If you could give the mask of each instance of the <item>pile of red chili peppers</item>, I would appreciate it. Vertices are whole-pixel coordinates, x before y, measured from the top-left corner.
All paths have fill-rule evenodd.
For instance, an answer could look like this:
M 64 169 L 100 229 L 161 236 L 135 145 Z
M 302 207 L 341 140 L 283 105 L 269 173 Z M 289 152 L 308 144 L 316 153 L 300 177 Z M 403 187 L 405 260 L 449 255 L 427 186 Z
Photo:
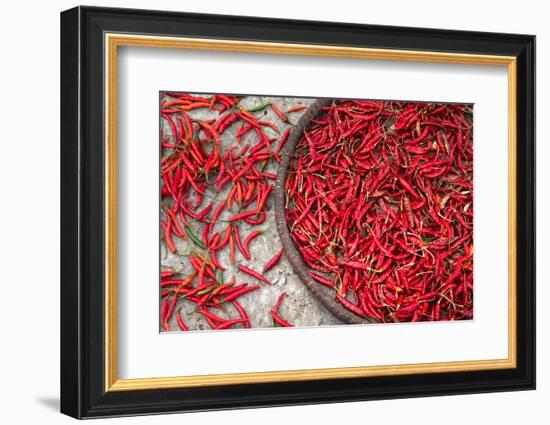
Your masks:
M 323 109 L 319 117 L 311 121 L 297 145 L 286 180 L 286 214 L 293 239 L 316 282 L 334 289 L 335 299 L 354 314 L 382 322 L 430 321 L 469 319 L 473 317 L 473 156 L 471 107 L 467 105 L 346 100 L 334 102 Z
M 255 270 L 239 259 L 250 260 L 254 240 L 264 230 L 261 226 L 266 219 L 266 203 L 273 187 L 274 173 L 266 171 L 267 165 L 280 162 L 280 153 L 289 131 L 280 132 L 276 125 L 261 118 L 265 109 L 270 108 L 283 123 L 288 123 L 287 114 L 302 110 L 304 106 L 295 106 L 284 113 L 271 101 L 247 109 L 240 105 L 240 99 L 234 96 L 216 95 L 207 97 L 181 93 L 163 93 L 161 97 L 161 238 L 169 251 L 181 257 L 185 263 L 180 270 L 164 269 L 161 273 L 160 323 L 163 330 L 170 331 L 170 320 L 184 331 L 189 330 L 181 311 L 182 301 L 191 302 L 212 329 L 227 329 L 237 327 L 250 327 L 250 320 L 239 299 L 264 285 L 272 284 L 263 274 L 275 266 L 284 254 L 282 250 L 264 265 L 263 271 Z M 237 141 L 229 149 L 223 149 L 219 138 L 231 127 Z M 282 296 L 270 313 L 276 326 L 293 326 L 278 315 Z M 229 266 L 252 281 L 237 283 L 234 273 L 228 280 L 226 271 Z M 194 119 L 189 112 L 202 109 L 213 115 L 212 119 Z M 192 248 L 182 253 L 177 248 L 177 239 L 186 241 L 185 245 Z M 222 264 L 219 254 L 228 252 L 229 264 Z

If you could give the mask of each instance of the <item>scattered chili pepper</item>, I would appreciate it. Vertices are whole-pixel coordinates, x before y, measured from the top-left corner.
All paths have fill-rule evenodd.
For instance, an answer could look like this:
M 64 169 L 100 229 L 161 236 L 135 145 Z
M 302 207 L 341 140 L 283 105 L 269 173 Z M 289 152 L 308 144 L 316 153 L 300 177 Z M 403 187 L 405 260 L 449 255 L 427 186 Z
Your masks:
M 247 314 L 244 308 L 240 305 L 238 301 L 234 300 L 232 302 L 233 305 L 239 313 L 241 318 L 243 321 L 243 326 L 246 328 L 250 328 L 250 322 Z
M 276 323 L 280 326 L 285 327 L 293 327 L 293 325 L 289 323 L 280 317 L 278 313 L 281 304 L 283 299 L 286 294 L 286 292 L 282 292 L 278 298 L 275 304 L 270 313 L 275 323 Z
M 259 285 L 255 285 L 253 286 L 246 286 L 230 294 L 223 298 L 223 302 L 229 302 L 247 293 L 255 290 L 260 288 L 260 286 Z
M 262 232 L 258 230 L 254 230 L 247 236 L 243 244 L 243 248 L 245 251 L 245 258 L 249 259 L 251 258 L 250 251 L 250 244 L 254 238 L 255 239 L 258 236 L 262 234 Z
M 221 323 L 221 324 L 215 326 L 214 329 L 220 330 L 223 329 L 227 329 L 234 326 L 234 325 L 239 324 L 245 322 L 245 320 L 243 319 L 232 319 L 234 320 L 229 320 Z
M 239 266 L 239 270 L 244 273 L 260 281 L 269 285 L 272 283 L 263 276 L 257 272 L 241 264 Z
M 288 121 L 288 119 L 284 113 L 273 103 L 271 103 L 271 107 L 272 109 L 275 113 L 283 122 L 287 123 Z
M 284 252 L 284 248 L 281 248 L 281 250 L 265 264 L 263 270 L 264 272 L 268 271 L 276 265 L 280 260 Z
M 189 331 L 189 329 L 181 317 L 180 310 L 179 308 L 176 314 L 176 320 L 179 328 L 183 331 Z
M 270 101 L 247 109 L 247 112 L 257 112 L 262 110 L 271 105 Z
M 290 113 L 300 111 L 306 108 L 302 105 L 297 105 L 292 107 L 291 107 L 286 110 L 286 113 Z
M 239 229 L 236 225 L 234 228 L 233 236 L 236 243 L 237 247 L 241 253 L 245 258 L 245 259 L 250 260 L 250 255 L 248 251 L 243 244 L 239 235 Z

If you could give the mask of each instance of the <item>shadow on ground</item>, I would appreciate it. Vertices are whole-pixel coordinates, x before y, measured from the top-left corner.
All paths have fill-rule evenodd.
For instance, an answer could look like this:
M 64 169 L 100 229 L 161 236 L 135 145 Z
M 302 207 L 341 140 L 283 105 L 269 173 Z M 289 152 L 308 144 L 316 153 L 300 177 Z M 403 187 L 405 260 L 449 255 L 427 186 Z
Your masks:
M 36 397 L 35 399 L 37 403 L 38 403 L 50 409 L 57 411 L 59 411 L 60 406 L 60 402 L 58 397 Z

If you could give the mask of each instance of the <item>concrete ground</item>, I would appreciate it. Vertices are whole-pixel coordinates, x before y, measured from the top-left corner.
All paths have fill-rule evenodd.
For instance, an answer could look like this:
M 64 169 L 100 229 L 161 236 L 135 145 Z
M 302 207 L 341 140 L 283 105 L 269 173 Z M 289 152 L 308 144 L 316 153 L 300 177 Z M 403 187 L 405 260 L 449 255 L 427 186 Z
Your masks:
M 296 326 L 306 326 L 333 325 L 341 323 L 317 301 L 294 273 L 290 264 L 284 256 L 278 264 L 264 275 L 273 285 L 260 284 L 261 288 L 239 298 L 239 301 L 248 313 L 252 328 L 273 326 L 270 311 L 280 294 L 286 290 L 286 295 L 279 310 L 280 316 Z M 276 227 L 273 200 L 271 195 L 266 204 L 267 220 L 259 226 L 251 226 L 243 222 L 240 233 L 243 240 L 254 228 L 265 231 L 251 242 L 251 260 L 247 261 L 236 249 L 236 267 L 230 265 L 228 245 L 218 253 L 218 260 L 226 269 L 223 276 L 226 283 L 235 274 L 237 283 L 247 282 L 252 285 L 257 283 L 254 279 L 239 272 L 238 265 L 242 264 L 260 272 L 267 261 L 282 248 Z M 184 275 L 191 272 L 191 268 L 184 254 L 195 248 L 191 242 L 173 237 L 178 251 L 172 254 L 161 240 L 161 269 L 169 268 L 183 271 Z M 239 103 L 247 109 L 268 102 L 273 102 L 283 111 L 294 105 L 310 105 L 315 99 L 297 98 L 285 98 L 261 96 L 247 96 Z M 181 307 L 182 317 L 190 330 L 207 330 L 211 328 L 198 312 L 195 304 L 184 300 L 179 300 L 176 311 Z M 305 110 L 288 114 L 290 124 L 285 124 L 269 107 L 262 111 L 264 120 L 274 123 L 282 133 L 286 127 L 296 123 Z M 222 152 L 237 144 L 236 133 L 238 124 L 232 124 L 221 136 Z M 231 185 L 227 185 L 219 194 L 212 190 L 207 191 L 202 207 L 214 200 L 216 204 L 227 196 Z M 204 120 L 217 117 L 217 112 L 207 110 L 203 108 L 189 112 L 192 118 Z M 227 305 L 227 312 L 215 311 L 217 315 L 228 318 L 239 318 L 232 305 Z M 242 138 L 241 144 L 255 141 L 256 136 L 252 131 Z M 191 220 L 195 233 L 201 235 L 202 225 Z M 273 160 L 265 170 L 276 174 L 277 168 Z M 277 133 L 266 127 L 266 134 L 270 137 L 278 137 Z M 178 330 L 174 316 L 169 323 L 173 331 Z M 214 232 L 226 227 L 224 222 L 215 226 Z M 226 218 L 231 214 L 225 209 L 219 219 Z M 168 124 L 164 131 L 169 133 Z

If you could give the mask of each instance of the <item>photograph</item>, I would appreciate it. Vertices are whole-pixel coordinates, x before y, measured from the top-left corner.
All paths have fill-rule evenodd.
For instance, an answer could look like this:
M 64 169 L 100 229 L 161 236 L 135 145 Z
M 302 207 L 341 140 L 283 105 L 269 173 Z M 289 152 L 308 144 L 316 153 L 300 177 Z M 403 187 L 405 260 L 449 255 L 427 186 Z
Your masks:
M 160 145 L 160 276 L 159 332 L 347 325 L 473 320 L 474 182 L 473 104 L 394 100 L 310 98 L 260 95 L 163 91 L 159 93 Z

